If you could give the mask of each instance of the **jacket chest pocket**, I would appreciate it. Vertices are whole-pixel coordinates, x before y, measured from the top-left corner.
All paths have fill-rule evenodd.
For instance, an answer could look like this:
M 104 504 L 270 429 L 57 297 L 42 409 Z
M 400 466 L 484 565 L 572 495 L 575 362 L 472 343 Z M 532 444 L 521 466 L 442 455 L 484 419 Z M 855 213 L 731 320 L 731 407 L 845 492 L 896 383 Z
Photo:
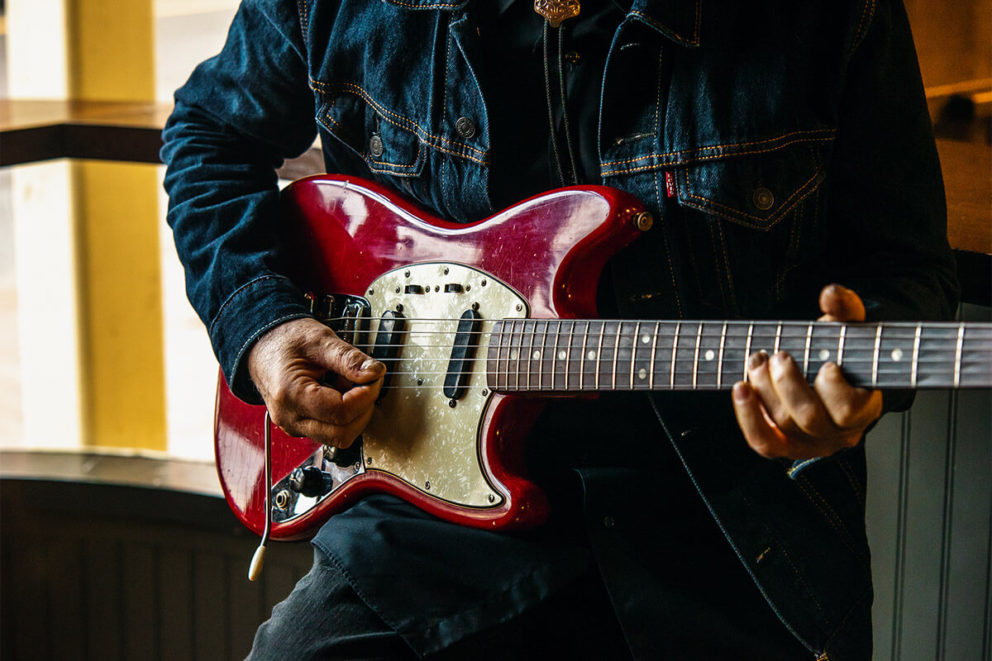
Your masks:
M 814 251 L 821 228 L 820 191 L 824 176 L 822 146 L 819 142 L 803 142 L 776 149 L 756 149 L 743 153 L 708 158 L 703 149 L 698 162 L 667 172 L 671 190 L 683 211 L 685 233 L 692 277 L 697 289 L 695 293 L 706 308 L 732 314 L 755 315 L 767 314 L 805 287 L 797 279 L 796 267 Z
M 333 139 L 356 157 L 362 160 L 372 175 L 381 180 L 397 177 L 417 177 L 421 174 L 425 161 L 425 150 L 418 135 L 418 124 L 411 119 L 383 106 L 357 85 L 343 84 L 331 93 L 321 92 L 321 101 L 316 119 Z

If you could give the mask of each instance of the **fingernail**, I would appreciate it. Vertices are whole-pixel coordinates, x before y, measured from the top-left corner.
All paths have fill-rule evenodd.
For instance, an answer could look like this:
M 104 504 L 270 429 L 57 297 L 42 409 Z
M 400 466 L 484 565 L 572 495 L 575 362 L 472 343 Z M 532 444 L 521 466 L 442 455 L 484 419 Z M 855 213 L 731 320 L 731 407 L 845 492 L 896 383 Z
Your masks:
M 751 355 L 748 362 L 749 369 L 756 369 L 766 363 L 768 355 L 763 349 Z
M 381 363 L 377 359 L 370 358 L 363 362 L 360 368 L 361 371 L 368 371 L 372 370 Z
M 772 358 L 773 366 L 781 367 L 787 363 L 790 357 L 788 353 L 783 351 L 778 351 Z
M 735 383 L 732 389 L 732 395 L 735 402 L 742 403 L 748 399 L 749 395 L 747 388 L 743 382 L 740 381 Z

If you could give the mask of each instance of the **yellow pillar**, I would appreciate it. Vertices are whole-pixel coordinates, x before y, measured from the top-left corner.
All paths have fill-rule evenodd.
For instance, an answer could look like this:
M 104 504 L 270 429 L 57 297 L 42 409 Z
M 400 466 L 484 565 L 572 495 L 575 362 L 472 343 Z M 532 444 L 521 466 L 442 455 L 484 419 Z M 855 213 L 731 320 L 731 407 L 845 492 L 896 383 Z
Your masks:
M 158 244 L 158 174 L 155 166 L 91 161 L 75 163 L 73 169 L 76 222 L 77 289 L 81 368 L 82 440 L 88 445 L 165 450 L 166 442 L 162 293 Z M 104 100 L 146 102 L 154 100 L 153 0 L 66 0 L 68 31 L 68 86 L 70 99 L 86 101 Z

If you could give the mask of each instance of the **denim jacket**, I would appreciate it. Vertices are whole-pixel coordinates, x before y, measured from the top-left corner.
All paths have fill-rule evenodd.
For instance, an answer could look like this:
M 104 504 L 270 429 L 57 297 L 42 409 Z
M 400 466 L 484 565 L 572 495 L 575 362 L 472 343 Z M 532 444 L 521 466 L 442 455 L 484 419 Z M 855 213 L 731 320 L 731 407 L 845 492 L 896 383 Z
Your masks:
M 828 282 L 842 282 L 863 296 L 871 319 L 943 319 L 952 316 L 957 286 L 946 235 L 942 181 L 907 19 L 899 1 L 759 2 L 635 0 L 613 37 L 601 89 L 598 134 L 601 183 L 630 191 L 652 208 L 657 224 L 613 266 L 618 308 L 629 317 L 730 318 L 809 318 L 817 316 L 817 291 Z M 484 79 L 476 74 L 480 44 L 471 0 L 244 0 L 222 53 L 202 64 L 176 96 L 176 109 L 164 133 L 171 224 L 187 275 L 188 295 L 209 331 L 219 362 L 237 395 L 258 402 L 244 365 L 247 350 L 261 333 L 286 320 L 307 315 L 299 290 L 283 275 L 274 167 L 306 149 L 319 131 L 328 171 L 355 174 L 383 183 L 446 218 L 466 222 L 496 213 L 489 195 L 490 140 Z M 655 406 L 698 491 L 776 614 L 811 651 L 832 659 L 863 658 L 870 649 L 871 582 L 863 519 L 865 467 L 862 447 L 813 464 L 786 467 L 749 453 L 724 451 L 733 423 L 674 398 L 657 397 Z M 459 131 L 458 119 L 470 118 L 474 132 Z

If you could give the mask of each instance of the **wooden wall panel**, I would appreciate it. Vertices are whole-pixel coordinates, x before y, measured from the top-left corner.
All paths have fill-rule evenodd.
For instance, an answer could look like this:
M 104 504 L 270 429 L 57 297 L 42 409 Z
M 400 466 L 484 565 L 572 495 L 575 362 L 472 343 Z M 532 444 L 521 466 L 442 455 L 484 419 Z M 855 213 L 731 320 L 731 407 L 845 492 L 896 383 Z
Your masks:
M 992 593 L 990 589 L 992 548 L 992 392 L 985 390 L 952 392 L 920 392 L 910 412 L 887 416 L 867 438 L 869 474 L 867 520 L 875 587 L 874 621 L 875 660 L 988 660 L 992 651 Z M 973 321 L 989 321 L 992 311 L 984 306 L 964 305 L 961 318 Z

